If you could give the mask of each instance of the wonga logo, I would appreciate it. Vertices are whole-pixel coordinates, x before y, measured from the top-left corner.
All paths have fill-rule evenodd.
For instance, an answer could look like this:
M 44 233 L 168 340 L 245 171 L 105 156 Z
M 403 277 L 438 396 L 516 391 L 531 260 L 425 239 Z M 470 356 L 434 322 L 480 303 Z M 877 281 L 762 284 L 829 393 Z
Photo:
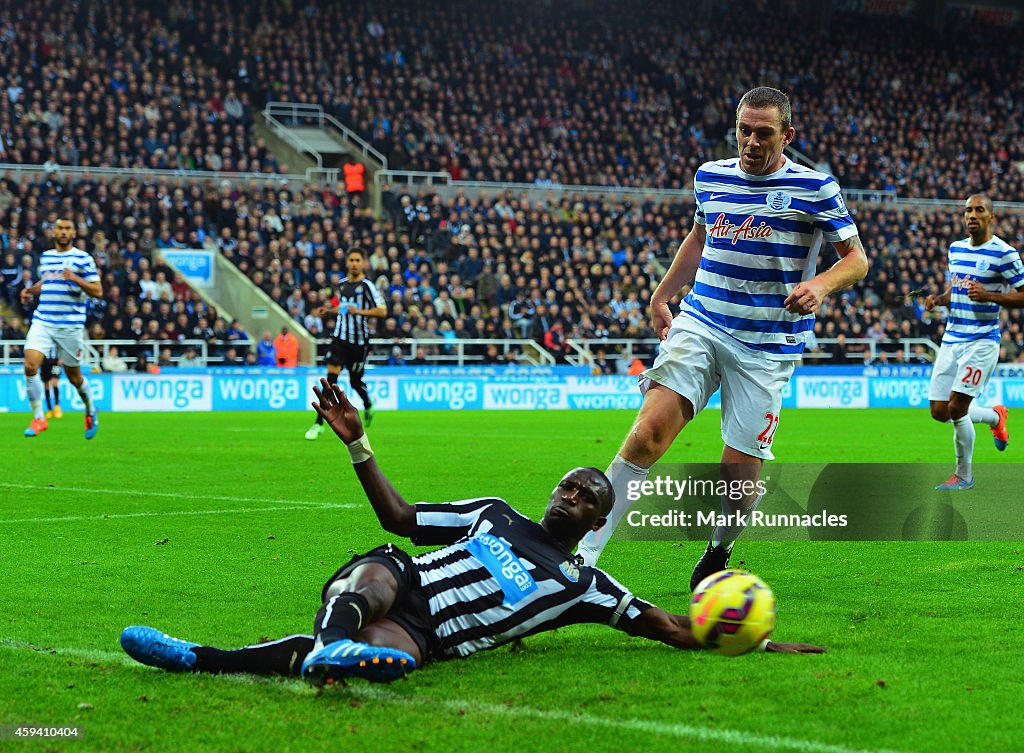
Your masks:
M 863 377 L 843 378 L 799 377 L 797 381 L 797 407 L 828 408 L 868 408 L 868 398 L 867 379 Z
M 466 543 L 466 548 L 497 581 L 504 594 L 503 606 L 512 606 L 538 589 L 536 583 L 520 559 L 513 553 L 509 544 L 505 540 L 486 533 L 479 533 Z
M 212 411 L 212 380 L 210 376 L 174 376 L 150 375 L 148 376 L 115 376 L 113 402 L 113 411 Z

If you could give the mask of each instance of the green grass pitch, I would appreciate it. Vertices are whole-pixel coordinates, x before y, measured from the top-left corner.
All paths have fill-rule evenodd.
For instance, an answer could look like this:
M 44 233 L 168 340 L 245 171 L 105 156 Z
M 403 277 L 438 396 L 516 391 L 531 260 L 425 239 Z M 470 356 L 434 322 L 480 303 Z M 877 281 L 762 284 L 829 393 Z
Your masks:
M 4 467 L 0 485 L 0 724 L 84 724 L 85 740 L 24 743 L 25 750 L 160 751 L 518 751 L 728 750 L 732 753 L 894 751 L 938 752 L 1020 749 L 1024 722 L 1018 710 L 1024 639 L 1020 610 L 1024 564 L 1021 542 L 912 543 L 740 542 L 736 558 L 770 582 L 780 603 L 777 639 L 824 643 L 831 651 L 823 656 L 751 655 L 734 659 L 670 649 L 597 626 L 576 626 L 465 660 L 435 664 L 387 688 L 359 683 L 318 694 L 299 681 L 174 675 L 134 664 L 119 651 L 118 634 L 128 624 L 150 624 L 184 638 L 228 647 L 310 630 L 323 580 L 352 553 L 386 542 L 338 441 L 327 432 L 316 444 L 302 439 L 313 414 L 233 413 L 229 414 L 105 414 L 96 440 L 84 442 L 80 414 L 69 414 L 36 440 L 21 439 L 25 414 L 0 415 Z M 632 420 L 632 412 L 411 413 L 380 413 L 370 434 L 381 465 L 410 502 L 498 494 L 529 515 L 538 515 L 562 472 L 575 465 L 606 465 Z M 781 461 L 951 463 L 951 432 L 920 411 L 816 411 L 787 411 L 774 448 Z M 629 541 L 612 543 L 601 565 L 637 594 L 673 611 L 686 611 L 688 574 L 703 545 Z M 683 431 L 667 460 L 715 462 L 721 450 L 716 413 L 711 412 Z M 976 462 L 1014 462 L 1020 447 L 998 456 L 981 427 Z

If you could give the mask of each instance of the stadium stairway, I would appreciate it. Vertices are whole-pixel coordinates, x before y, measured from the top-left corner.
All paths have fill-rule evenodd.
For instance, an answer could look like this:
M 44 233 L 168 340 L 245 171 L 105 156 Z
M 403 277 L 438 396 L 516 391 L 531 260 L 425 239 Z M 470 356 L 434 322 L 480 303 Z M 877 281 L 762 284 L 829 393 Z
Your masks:
M 197 291 L 206 303 L 216 308 L 219 315 L 228 321 L 236 318 L 254 341 L 260 340 L 263 332 L 268 331 L 275 337 L 285 325 L 299 341 L 299 363 L 303 365 L 315 365 L 317 350 L 316 339 L 298 322 L 291 318 L 289 314 L 230 261 L 218 252 L 214 254 L 215 271 L 212 284 L 208 287 L 190 286 Z M 177 271 L 170 259 L 166 262 Z

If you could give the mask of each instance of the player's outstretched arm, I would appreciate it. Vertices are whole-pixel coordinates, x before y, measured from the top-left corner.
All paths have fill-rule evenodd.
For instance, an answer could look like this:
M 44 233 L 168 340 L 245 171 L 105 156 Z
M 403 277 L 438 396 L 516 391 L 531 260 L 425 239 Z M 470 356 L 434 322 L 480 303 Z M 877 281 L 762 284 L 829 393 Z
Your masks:
M 321 378 L 321 387 L 313 387 L 317 400 L 311 405 L 353 454 L 354 470 L 383 528 L 390 533 L 409 538 L 415 531 L 416 523 L 415 508 L 406 502 L 379 468 L 366 440 L 365 434 L 358 412 L 347 399 L 337 384 L 330 385 L 325 378 Z
M 688 616 L 672 614 L 659 608 L 655 607 L 645 611 L 635 622 L 631 634 L 658 641 L 677 648 L 688 650 L 695 650 L 703 648 L 694 636 L 690 627 L 690 620 Z M 766 652 L 783 653 L 823 653 L 827 651 L 824 647 L 809 644 L 768 641 L 764 649 Z
M 680 245 L 668 271 L 651 298 L 650 310 L 653 328 L 660 340 L 666 338 L 671 325 L 672 317 L 668 303 L 680 290 L 683 286 L 693 280 L 700 262 L 706 238 L 706 227 L 702 224 L 696 222 L 688 235 Z

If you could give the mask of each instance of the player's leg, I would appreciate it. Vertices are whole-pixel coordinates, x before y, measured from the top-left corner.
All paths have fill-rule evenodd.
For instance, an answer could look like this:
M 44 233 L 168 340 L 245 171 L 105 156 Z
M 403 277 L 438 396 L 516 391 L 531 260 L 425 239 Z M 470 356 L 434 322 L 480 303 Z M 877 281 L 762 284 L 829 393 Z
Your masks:
M 57 347 L 57 354 L 64 364 L 64 370 L 69 382 L 75 387 L 83 403 L 85 415 L 84 423 L 85 427 L 85 439 L 92 439 L 99 430 L 98 411 L 93 401 L 89 381 L 82 372 L 80 358 L 84 345 L 84 328 L 68 328 L 54 334 L 54 341 Z
M 51 377 L 52 369 L 52 362 L 50 358 L 45 358 L 40 369 L 41 373 L 40 376 L 44 383 L 44 395 L 46 407 L 45 412 L 45 418 L 49 419 L 54 417 L 53 410 L 53 403 L 51 398 L 52 386 L 53 381 Z
M 954 444 L 956 468 L 952 476 L 944 483 L 937 486 L 938 490 L 966 490 L 974 486 L 972 465 L 976 434 L 971 412 L 972 403 L 984 390 L 998 360 L 998 342 L 986 341 L 958 344 L 955 348 L 957 369 L 948 401 L 947 410 L 954 429 Z M 1002 426 L 1005 432 L 1005 421 Z
M 314 646 L 302 664 L 302 675 L 315 684 L 357 676 L 377 681 L 390 681 L 417 667 L 415 656 L 389 646 L 375 646 L 353 640 L 367 627 L 383 619 L 397 602 L 401 601 L 414 585 L 415 567 L 408 554 L 389 544 L 354 560 L 339 570 L 326 585 L 322 594 L 323 604 L 314 621 Z
M 24 370 L 27 396 L 33 416 L 29 426 L 23 434 L 28 437 L 34 437 L 46 430 L 48 426 L 43 409 L 42 404 L 45 387 L 39 373 L 44 359 L 44 353 L 38 349 L 29 347 L 32 341 L 27 341 L 24 353 Z
M 745 528 L 744 516 L 755 509 L 761 498 L 758 493 L 732 494 L 732 490 L 754 489 L 759 479 L 764 461 L 775 459 L 771 450 L 780 421 L 783 391 L 794 370 L 793 361 L 772 361 L 731 343 L 722 343 L 723 378 L 722 383 L 722 435 L 724 446 L 720 467 L 720 478 L 727 483 L 728 493 L 721 498 L 722 511 L 731 523 L 714 528 L 704 553 L 691 574 L 691 589 L 695 588 L 704 578 L 727 567 L 736 540 Z
M 300 676 L 302 662 L 312 649 L 314 641 L 311 635 L 293 635 L 273 641 L 246 646 L 236 650 L 224 650 L 179 639 L 151 627 L 131 626 L 122 631 L 120 641 L 123 649 L 133 658 L 141 663 L 170 671 L 187 671 L 220 674 L 243 673 L 262 675 L 279 675 L 295 677 Z
M 1009 442 L 1009 436 L 1007 426 L 1008 411 L 1005 405 L 997 405 L 991 408 L 980 404 L 975 400 L 970 403 L 969 416 L 972 423 L 981 423 L 987 425 L 992 433 L 994 445 L 998 451 L 1005 451 Z M 980 370 L 971 374 L 971 379 L 979 378 L 978 395 L 982 393 L 998 363 L 998 344 L 990 340 L 983 343 L 973 344 L 969 347 L 972 359 Z
M 969 414 L 970 406 L 973 398 L 969 395 L 954 391 L 950 396 L 948 404 L 948 411 L 954 431 L 954 444 L 956 467 L 952 478 L 944 484 L 937 487 L 961 490 L 973 486 L 973 477 L 972 464 L 976 433 L 974 425 Z
M 614 503 L 604 526 L 597 531 L 591 531 L 581 540 L 577 552 L 586 566 L 594 566 L 618 525 L 637 500 L 631 499 L 628 491 L 647 479 L 652 465 L 663 456 L 679 433 L 693 417 L 694 409 L 689 400 L 666 386 L 654 384 L 647 390 L 640 410 L 618 453 L 605 472 L 614 490 Z
M 52 391 L 53 413 L 54 417 L 58 419 L 62 418 L 63 414 L 60 404 L 60 397 L 59 382 L 61 370 L 61 365 L 58 360 L 54 360 L 50 374 L 50 387 Z
M 91 391 L 88 379 L 82 373 L 79 365 L 66 363 L 65 370 L 69 382 L 74 386 L 82 400 L 85 412 L 84 427 L 84 435 L 86 439 L 92 439 L 99 430 L 98 413 L 91 396 Z
M 612 461 L 606 472 L 615 492 L 614 505 L 605 525 L 597 531 L 588 533 L 579 544 L 578 553 L 586 566 L 595 565 L 617 526 L 636 501 L 629 499 L 628 489 L 647 479 L 651 466 L 663 456 L 682 429 L 704 408 L 709 397 L 717 390 L 720 379 L 715 361 L 713 337 L 702 325 L 682 315 L 675 320 L 654 364 L 641 378 L 644 397 L 640 410 L 616 457 Z
M 349 373 L 350 384 L 362 400 L 364 405 L 363 420 L 364 425 L 367 429 L 373 422 L 374 414 L 372 403 L 367 387 L 363 379 L 365 373 L 366 363 L 369 353 L 368 346 L 359 346 L 351 345 L 348 349 L 348 356 L 345 365 Z

